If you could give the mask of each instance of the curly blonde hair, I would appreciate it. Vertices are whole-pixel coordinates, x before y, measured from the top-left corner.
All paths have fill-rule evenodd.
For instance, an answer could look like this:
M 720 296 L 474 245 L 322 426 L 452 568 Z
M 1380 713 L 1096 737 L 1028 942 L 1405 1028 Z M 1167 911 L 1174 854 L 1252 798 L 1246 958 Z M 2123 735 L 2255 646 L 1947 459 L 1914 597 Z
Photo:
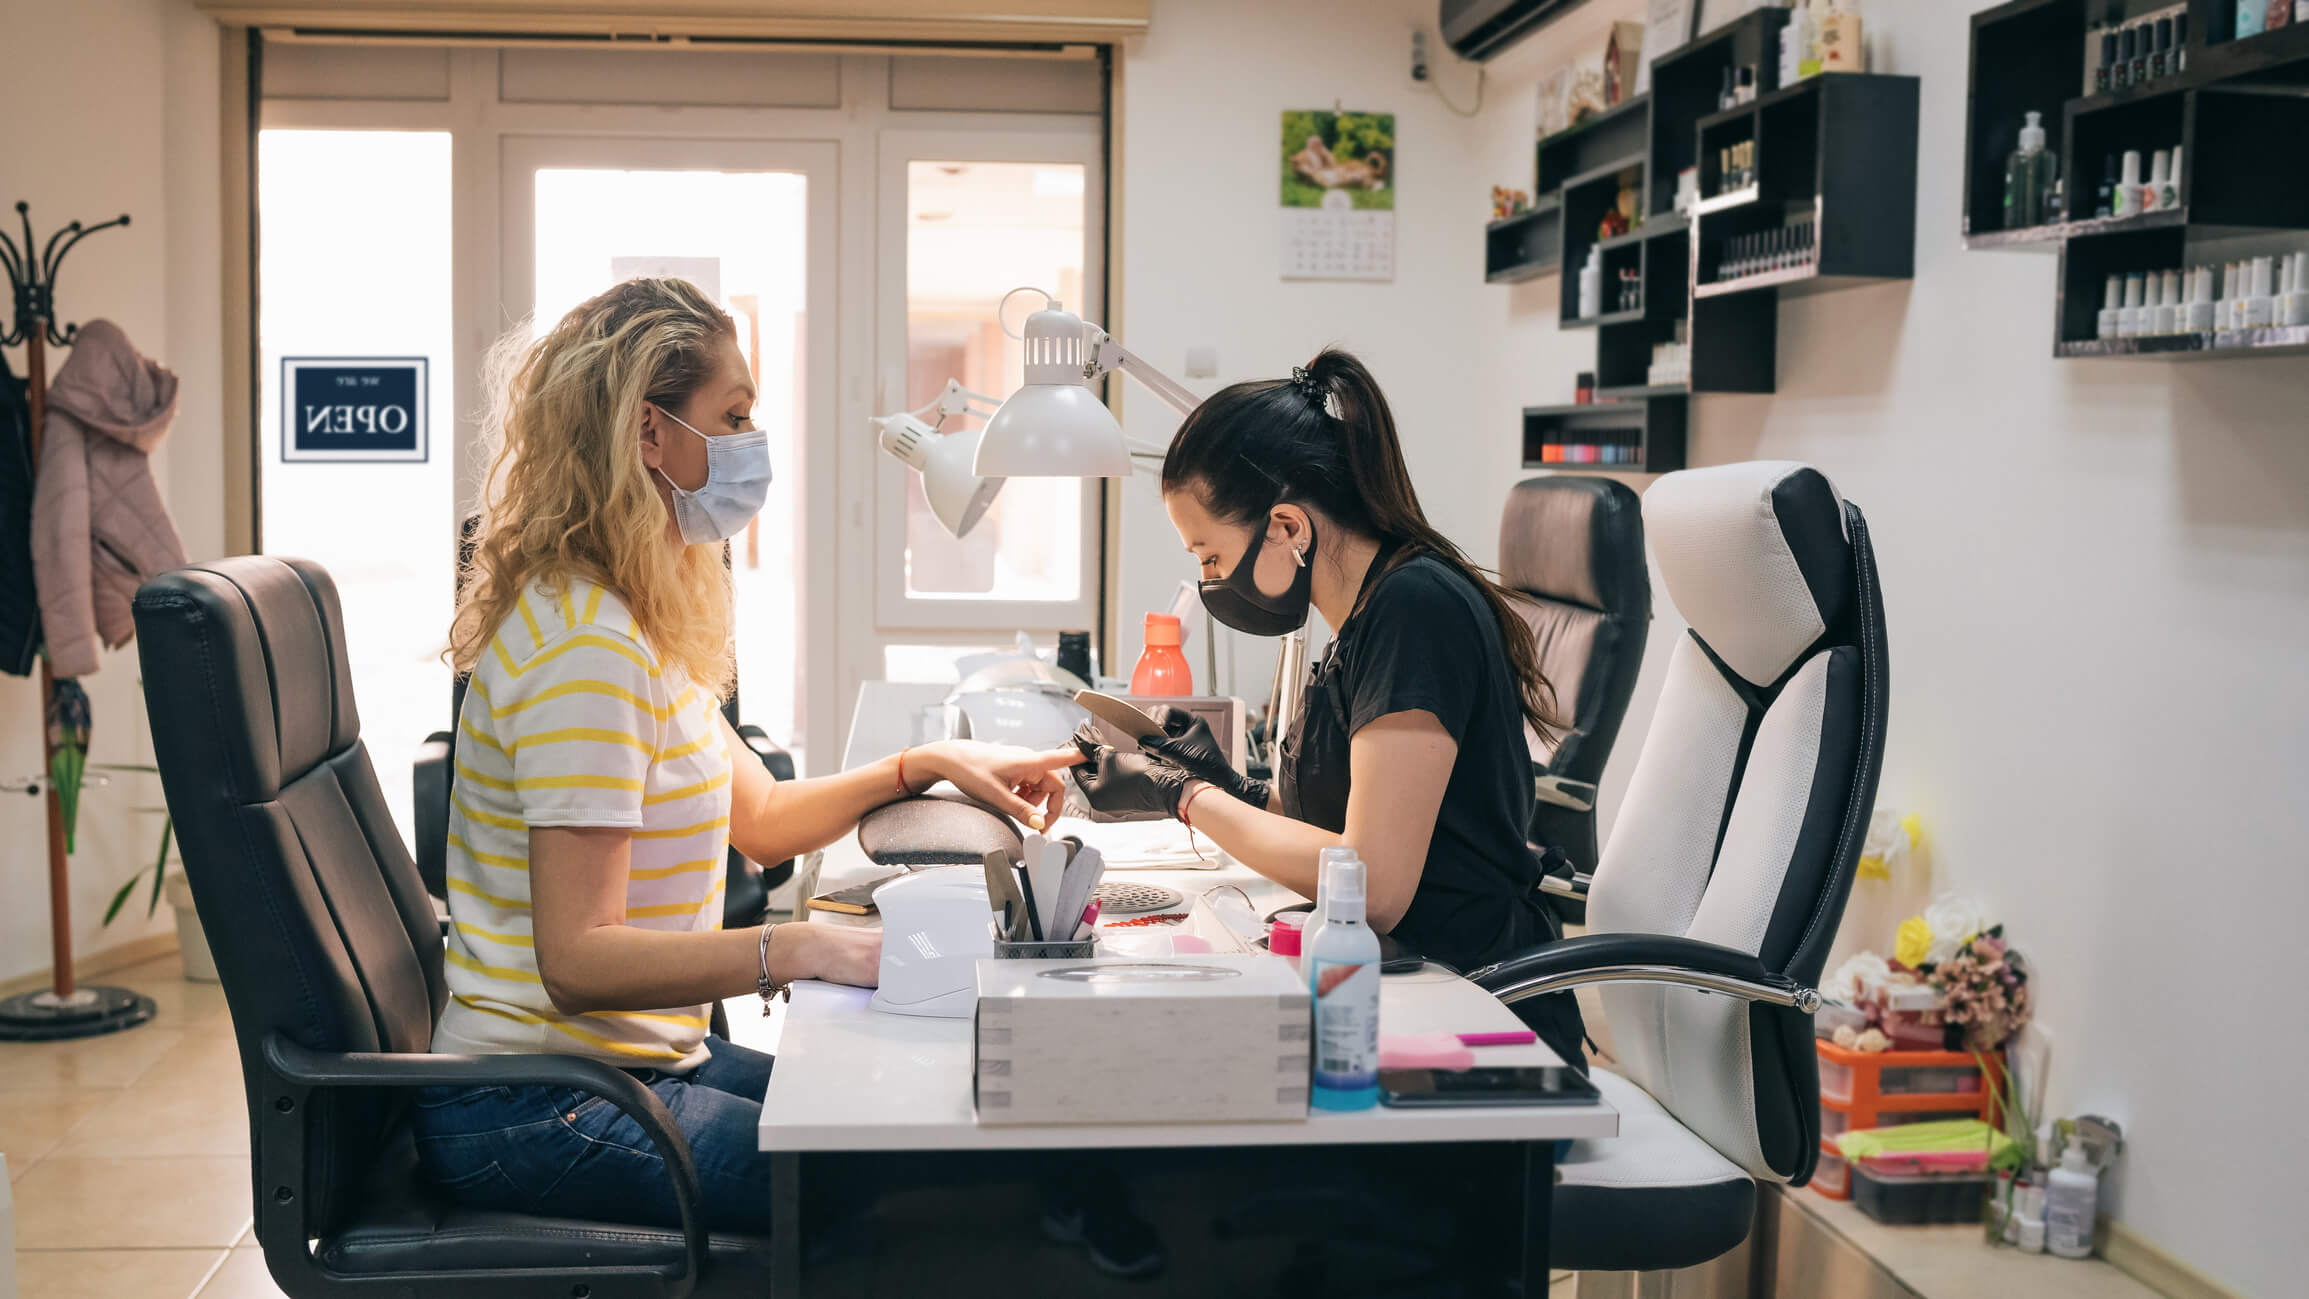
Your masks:
M 492 403 L 484 432 L 492 453 L 470 557 L 463 568 L 447 656 L 458 673 L 469 673 L 532 581 L 560 593 L 573 575 L 595 581 L 624 600 L 641 638 L 663 663 L 679 667 L 700 686 L 724 695 L 732 677 L 730 582 L 718 545 L 667 545 L 668 512 L 639 453 L 643 403 L 676 411 L 714 375 L 719 342 L 736 337 L 734 322 L 696 287 L 678 278 L 628 280 L 575 308 L 533 345 L 525 327 L 508 334 L 491 349 L 487 374 Z

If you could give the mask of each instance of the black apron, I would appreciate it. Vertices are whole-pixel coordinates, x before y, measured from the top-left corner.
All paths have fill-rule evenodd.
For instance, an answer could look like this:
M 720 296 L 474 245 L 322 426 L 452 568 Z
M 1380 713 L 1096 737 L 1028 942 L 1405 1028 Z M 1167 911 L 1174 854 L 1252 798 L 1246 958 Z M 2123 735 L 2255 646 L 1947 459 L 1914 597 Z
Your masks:
M 1344 831 L 1351 781 L 1348 767 L 1352 725 L 1347 697 L 1339 678 L 1341 637 L 1334 639 L 1310 675 L 1283 743 L 1275 772 L 1277 793 L 1284 816 L 1340 834 Z M 1526 999 L 1510 1008 L 1560 1056 L 1585 1074 L 1584 1027 L 1574 996 L 1569 992 Z M 1535 890 L 1513 902 L 1512 937 L 1489 957 L 1495 960 L 1562 937 L 1559 923 Z M 1354 605 L 1359 611 L 1377 580 L 1386 573 L 1394 547 L 1386 546 L 1372 559 Z

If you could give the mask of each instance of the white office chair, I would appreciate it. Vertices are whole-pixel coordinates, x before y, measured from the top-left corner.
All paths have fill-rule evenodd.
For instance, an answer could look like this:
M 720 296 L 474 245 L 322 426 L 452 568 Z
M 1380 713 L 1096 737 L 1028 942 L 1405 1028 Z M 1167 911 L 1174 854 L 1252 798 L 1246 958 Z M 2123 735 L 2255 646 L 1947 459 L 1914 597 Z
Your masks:
M 1878 780 L 1887 704 L 1884 620 L 1865 520 L 1816 469 L 1788 462 L 1755 462 L 1662 476 L 1644 497 L 1644 525 L 1671 599 L 1692 629 L 1675 649 L 1654 719 L 1589 893 L 1589 936 L 1557 943 L 1469 976 L 1508 1001 L 1599 983 L 1620 1068 L 1594 1077 L 1623 1120 L 1619 1138 L 1577 1142 L 1560 1166 L 1553 1206 L 1551 1264 L 1581 1271 L 1648 1271 L 1694 1266 L 1734 1249 L 1750 1229 L 1757 1180 L 1803 1185 L 1819 1156 L 1818 1081 L 1812 1029 L 1816 982 L 1843 911 Z

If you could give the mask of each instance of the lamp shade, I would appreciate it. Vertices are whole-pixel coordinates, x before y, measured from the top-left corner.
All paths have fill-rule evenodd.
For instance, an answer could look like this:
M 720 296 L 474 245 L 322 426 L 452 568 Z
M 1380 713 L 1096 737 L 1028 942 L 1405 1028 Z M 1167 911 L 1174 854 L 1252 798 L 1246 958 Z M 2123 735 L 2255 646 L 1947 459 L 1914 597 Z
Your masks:
M 884 451 L 921 473 L 925 496 L 934 516 L 949 533 L 959 539 L 967 534 L 980 522 L 1003 486 L 1003 478 L 981 478 L 972 467 L 982 438 L 979 431 L 939 434 L 909 413 L 875 419 Z
M 1089 332 L 1083 321 L 1054 302 L 1028 318 L 1023 335 L 1025 350 L 1024 384 L 1004 402 L 986 426 L 976 454 L 975 471 L 985 477 L 1127 477 L 1131 471 L 1131 458 L 1120 427 L 1110 411 L 1085 384 L 1091 370 Z
M 1087 388 L 1079 384 L 1027 384 L 1011 395 L 987 424 L 973 465 L 977 474 L 1010 477 L 1127 477 L 1133 465 L 1120 427 L 1110 410 Z

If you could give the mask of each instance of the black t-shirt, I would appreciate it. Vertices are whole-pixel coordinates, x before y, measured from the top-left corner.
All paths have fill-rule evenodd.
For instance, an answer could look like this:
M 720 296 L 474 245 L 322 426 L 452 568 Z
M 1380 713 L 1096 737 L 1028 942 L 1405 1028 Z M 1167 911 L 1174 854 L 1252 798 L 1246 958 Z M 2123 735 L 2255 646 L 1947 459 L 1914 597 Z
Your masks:
M 1419 886 L 1392 936 L 1423 954 L 1468 972 L 1560 936 L 1536 895 L 1540 866 L 1525 837 L 1534 808 L 1532 769 L 1517 685 L 1493 610 L 1469 578 L 1437 559 L 1422 554 L 1381 573 L 1390 556 L 1375 559 L 1361 605 L 1347 620 L 1310 679 L 1299 717 L 1287 741 L 1279 784 L 1285 814 L 1336 832 L 1344 830 L 1349 790 L 1349 745 L 1354 734 L 1379 717 L 1418 710 L 1434 715 L 1457 744 Z M 1559 1052 L 1576 1059 L 1579 1021 L 1568 994 L 1519 1004 L 1527 1020 L 1553 1020 L 1542 1030 Z

